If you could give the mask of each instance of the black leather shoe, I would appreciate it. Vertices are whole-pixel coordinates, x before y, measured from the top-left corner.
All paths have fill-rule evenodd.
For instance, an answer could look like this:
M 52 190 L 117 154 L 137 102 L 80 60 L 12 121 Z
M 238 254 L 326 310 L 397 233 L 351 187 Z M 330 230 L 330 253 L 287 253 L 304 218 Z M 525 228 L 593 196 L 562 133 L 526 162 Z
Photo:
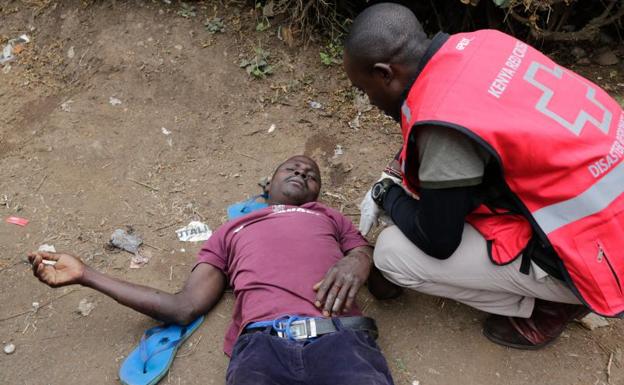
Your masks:
M 484 324 L 483 334 L 491 341 L 501 345 L 518 349 L 531 350 L 536 350 L 544 347 L 555 341 L 561 334 L 569 322 L 586 315 L 589 311 L 586 306 L 557 303 L 536 299 L 534 310 L 530 318 L 509 317 L 497 315 L 489 315 Z

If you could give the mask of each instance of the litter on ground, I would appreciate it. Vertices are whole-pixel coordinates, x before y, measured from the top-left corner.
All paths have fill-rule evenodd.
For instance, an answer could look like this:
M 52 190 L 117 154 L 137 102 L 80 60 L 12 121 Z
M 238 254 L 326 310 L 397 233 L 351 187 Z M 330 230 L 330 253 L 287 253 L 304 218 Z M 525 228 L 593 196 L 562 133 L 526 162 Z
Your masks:
M 111 240 L 110 243 L 115 247 L 129 252 L 135 255 L 138 251 L 139 247 L 143 242 L 141 238 L 133 234 L 128 233 L 126 230 L 120 229 L 116 229 L 111 236 Z
M 13 216 L 6 218 L 6 222 L 10 224 L 19 225 L 17 226 L 25 227 L 29 222 L 29 220 L 27 219 Z
M 4 64 L 8 62 L 12 61 L 16 59 L 15 55 L 20 53 L 24 48 L 25 44 L 29 43 L 31 41 L 27 35 L 23 34 L 17 38 L 9 40 L 4 47 L 0 56 L 0 64 Z
M 209 239 L 212 234 L 211 229 L 205 224 L 201 222 L 197 221 L 192 221 L 185 227 L 175 230 L 179 240 L 185 242 L 199 242 L 204 241 Z

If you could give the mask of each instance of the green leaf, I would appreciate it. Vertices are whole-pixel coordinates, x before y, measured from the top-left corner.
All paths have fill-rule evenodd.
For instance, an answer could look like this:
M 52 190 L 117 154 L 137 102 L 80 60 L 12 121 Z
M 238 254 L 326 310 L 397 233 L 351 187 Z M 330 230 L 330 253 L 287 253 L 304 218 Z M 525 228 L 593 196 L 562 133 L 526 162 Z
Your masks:
M 332 60 L 331 56 L 324 52 L 321 52 L 319 53 L 322 64 L 329 66 L 332 64 Z

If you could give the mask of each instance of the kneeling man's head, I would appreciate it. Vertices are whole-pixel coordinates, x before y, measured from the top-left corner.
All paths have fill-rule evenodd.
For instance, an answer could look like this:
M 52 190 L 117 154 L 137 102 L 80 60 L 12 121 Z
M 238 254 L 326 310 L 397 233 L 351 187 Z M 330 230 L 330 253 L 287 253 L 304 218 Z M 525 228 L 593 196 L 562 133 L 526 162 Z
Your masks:
M 269 196 L 268 200 L 269 204 L 300 205 L 317 200 L 321 186 L 321 178 L 319 168 L 315 161 L 304 155 L 298 155 L 290 158 L 278 166 L 274 173 L 269 186 Z

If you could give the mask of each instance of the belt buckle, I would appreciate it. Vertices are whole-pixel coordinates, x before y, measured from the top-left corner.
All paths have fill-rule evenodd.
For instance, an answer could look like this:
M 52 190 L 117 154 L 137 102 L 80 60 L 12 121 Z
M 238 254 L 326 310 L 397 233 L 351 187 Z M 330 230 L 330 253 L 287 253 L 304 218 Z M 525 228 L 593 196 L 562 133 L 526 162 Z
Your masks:
M 277 334 L 280 338 L 292 339 L 297 341 L 317 337 L 316 319 L 312 318 L 307 319 L 303 319 L 290 322 L 290 323 L 282 321 L 279 322 L 279 328 L 285 331 L 278 331 Z M 285 329 L 289 327 L 290 333 L 286 333 Z

